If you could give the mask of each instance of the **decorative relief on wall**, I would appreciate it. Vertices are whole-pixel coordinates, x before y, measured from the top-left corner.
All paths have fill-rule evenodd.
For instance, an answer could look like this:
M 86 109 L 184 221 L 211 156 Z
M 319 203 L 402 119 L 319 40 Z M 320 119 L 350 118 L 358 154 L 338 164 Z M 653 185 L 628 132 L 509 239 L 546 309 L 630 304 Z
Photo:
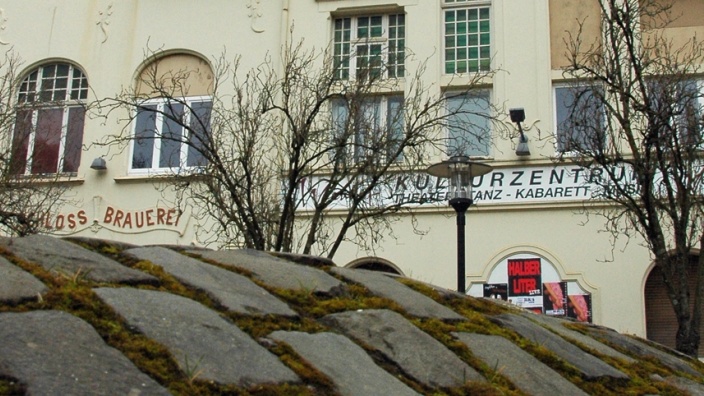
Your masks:
M 0 9 L 0 34 L 4 33 L 4 32 L 6 28 L 7 17 L 5 15 L 5 10 L 1 8 Z M 1 37 L 0 38 L 0 45 L 7 45 L 10 43 Z
M 263 13 L 261 11 L 260 6 L 260 0 L 249 0 L 249 1 L 246 7 L 249 9 L 248 16 L 250 19 L 250 26 L 252 30 L 256 33 L 260 33 L 264 32 L 262 17 Z
M 107 41 L 109 32 L 110 18 L 113 12 L 112 8 L 113 4 L 109 3 L 105 10 L 98 12 L 99 20 L 95 23 L 99 27 L 103 34 L 103 39 L 100 43 L 104 43 Z

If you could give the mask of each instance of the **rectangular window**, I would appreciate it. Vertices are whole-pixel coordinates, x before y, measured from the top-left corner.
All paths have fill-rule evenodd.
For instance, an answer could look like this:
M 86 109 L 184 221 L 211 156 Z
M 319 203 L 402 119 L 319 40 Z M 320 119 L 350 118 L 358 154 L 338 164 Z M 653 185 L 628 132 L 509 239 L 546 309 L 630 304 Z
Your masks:
M 597 152 L 603 150 L 605 141 L 604 124 L 604 112 L 602 103 L 594 94 L 594 88 L 586 86 L 557 86 L 554 90 L 556 137 L 556 149 L 559 153 L 586 151 Z
M 85 108 L 78 106 L 70 106 L 66 107 L 51 107 L 36 109 L 18 109 L 14 127 L 13 144 L 13 174 L 35 174 L 76 173 L 80 162 L 85 114 Z
M 456 74 L 486 71 L 490 69 L 491 48 L 490 43 L 490 6 L 482 6 L 455 8 L 447 8 L 443 10 L 444 16 L 444 62 L 446 74 Z M 478 3 L 478 1 L 445 0 L 446 5 Z
M 134 173 L 152 173 L 191 167 L 202 166 L 206 164 L 205 158 L 199 150 L 205 140 L 210 129 L 210 116 L 212 105 L 210 98 L 186 98 L 183 103 L 161 99 L 151 100 L 138 107 L 134 126 L 134 138 L 132 142 L 130 169 Z
M 370 156 L 378 156 L 381 161 L 400 161 L 403 157 L 398 151 L 403 138 L 404 121 L 403 116 L 403 96 L 382 96 L 366 99 L 360 103 L 356 103 L 351 106 L 343 100 L 337 100 L 332 103 L 332 118 L 335 138 L 340 141 L 340 146 L 345 145 L 345 153 L 351 154 L 355 163 L 362 162 Z M 349 113 L 354 113 L 351 119 Z
M 490 90 L 477 90 L 464 93 L 447 93 L 448 126 L 448 141 L 447 145 L 448 155 L 489 156 L 491 145 L 491 119 Z
M 704 81 L 693 80 L 675 81 L 670 81 L 668 77 L 663 77 L 664 81 L 655 81 L 649 85 L 652 93 L 652 110 L 663 118 L 663 125 L 677 133 L 680 143 L 701 147 L 704 130 Z
M 404 76 L 405 44 L 405 14 L 393 14 L 391 15 L 381 15 L 335 18 L 333 26 L 333 48 L 337 79 L 363 79 L 368 76 L 372 78 L 399 78 Z

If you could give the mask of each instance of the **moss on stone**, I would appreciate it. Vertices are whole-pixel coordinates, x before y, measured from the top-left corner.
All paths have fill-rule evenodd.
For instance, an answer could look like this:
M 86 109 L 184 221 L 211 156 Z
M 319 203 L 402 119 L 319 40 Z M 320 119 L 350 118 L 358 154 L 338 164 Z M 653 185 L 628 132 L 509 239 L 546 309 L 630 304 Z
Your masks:
M 21 396 L 26 394 L 26 388 L 19 382 L 11 378 L 0 377 L 0 395 L 7 396 Z
M 344 291 L 339 291 L 336 295 L 318 294 L 308 290 L 294 290 L 288 289 L 268 288 L 272 293 L 278 296 L 297 309 L 301 315 L 317 319 L 329 314 L 347 311 L 354 311 L 362 309 L 389 309 L 403 313 L 403 308 L 395 302 L 387 298 L 375 296 L 364 287 L 360 285 L 353 284 L 346 287 Z
M 631 380 L 600 379 L 591 381 L 585 380 L 575 368 L 566 363 L 545 347 L 532 342 L 490 320 L 494 315 L 518 311 L 509 306 L 485 299 L 467 298 L 450 292 L 442 293 L 420 282 L 399 278 L 400 282 L 444 305 L 465 317 L 465 321 L 447 321 L 411 317 L 394 301 L 374 295 L 362 285 L 349 283 L 331 293 L 318 293 L 312 290 L 291 290 L 274 288 L 253 277 L 250 272 L 204 260 L 208 263 L 246 276 L 290 305 L 301 317 L 295 318 L 270 315 L 260 316 L 243 315 L 228 311 L 203 291 L 184 284 L 153 263 L 136 259 L 122 253 L 129 246 L 97 240 L 78 239 L 71 241 L 157 278 L 158 283 L 133 287 L 163 291 L 189 298 L 217 311 L 255 339 L 260 339 L 277 330 L 313 333 L 330 330 L 316 320 L 331 313 L 364 309 L 390 309 L 402 314 L 416 326 L 436 339 L 487 379 L 487 383 L 470 381 L 459 387 L 444 389 L 432 389 L 416 381 L 377 351 L 360 343 L 376 363 L 419 393 L 435 395 L 522 395 L 520 391 L 494 367 L 489 367 L 474 355 L 466 345 L 452 336 L 452 332 L 468 332 L 500 336 L 508 339 L 588 393 L 638 395 L 650 394 L 679 395 L 683 392 L 652 376 L 666 377 L 676 374 L 654 358 L 636 357 L 639 361 L 630 363 L 598 353 L 583 345 L 577 346 L 627 374 Z M 177 395 L 335 395 L 335 388 L 331 380 L 314 368 L 286 345 L 269 342 L 261 342 L 302 379 L 303 383 L 262 385 L 246 388 L 203 380 L 181 368 L 165 347 L 131 330 L 119 316 L 93 292 L 93 287 L 117 287 L 121 285 L 91 281 L 82 270 L 72 274 L 52 271 L 25 261 L 0 248 L 0 253 L 16 265 L 32 274 L 48 286 L 48 290 L 42 297 L 18 304 L 0 304 L 0 311 L 20 312 L 47 309 L 63 310 L 81 318 L 93 326 L 107 344 L 119 350 L 141 370 Z M 23 385 L 10 378 L 0 378 L 0 395 L 25 394 Z M 590 336 L 589 327 L 578 323 L 567 323 L 565 327 Z M 624 353 L 628 352 L 602 338 L 600 341 Z M 693 366 L 704 374 L 704 364 L 694 362 Z M 677 373 L 700 383 L 702 379 Z
M 294 351 L 291 347 L 284 343 L 278 343 L 268 349 L 273 353 L 302 379 L 306 386 L 281 385 L 275 386 L 269 386 L 269 390 L 286 391 L 287 389 L 294 390 L 298 389 L 302 393 L 266 393 L 273 395 L 285 394 L 296 395 L 338 395 L 334 383 L 324 374 L 315 368 L 309 363 Z

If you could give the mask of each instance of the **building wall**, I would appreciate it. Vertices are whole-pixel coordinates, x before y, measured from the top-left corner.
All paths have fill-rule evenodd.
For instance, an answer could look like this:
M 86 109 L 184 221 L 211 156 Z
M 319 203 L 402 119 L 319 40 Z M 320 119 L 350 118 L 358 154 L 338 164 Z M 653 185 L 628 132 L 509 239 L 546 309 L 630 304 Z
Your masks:
M 22 58 L 27 71 L 46 61 L 67 60 L 84 70 L 91 88 L 90 100 L 111 96 L 134 84 L 149 52 L 187 52 L 211 61 L 224 52 L 231 57 L 241 54 L 243 71 L 257 65 L 268 55 L 276 58 L 283 43 L 303 39 L 305 44 L 322 49 L 330 43 L 332 18 L 337 15 L 353 15 L 401 8 L 406 15 L 406 44 L 415 56 L 407 65 L 410 75 L 421 60 L 429 60 L 423 79 L 439 90 L 468 82 L 467 77 L 443 75 L 443 11 L 441 0 L 265 0 L 212 0 L 196 2 L 181 0 L 0 0 L 0 45 L 6 50 L 13 48 Z M 495 268 L 509 257 L 534 256 L 552 264 L 560 279 L 574 283 L 591 296 L 593 322 L 613 327 L 622 332 L 645 335 L 643 290 L 651 262 L 648 252 L 636 241 L 618 240 L 614 246 L 599 218 L 582 215 L 580 198 L 571 199 L 480 200 L 467 214 L 467 276 L 471 294 L 481 294 L 481 284 L 488 282 Z M 506 108 L 524 107 L 531 154 L 529 158 L 515 156 L 516 139 L 495 139 L 491 163 L 497 170 L 509 175 L 551 167 L 555 148 L 551 135 L 554 129 L 553 82 L 561 81 L 560 67 L 565 65 L 562 33 L 578 18 L 589 17 L 586 30 L 594 33 L 597 18 L 587 15 L 582 2 L 567 0 L 497 0 L 477 3 L 491 6 L 492 66 L 499 71 L 487 85 L 491 89 L 493 102 Z M 71 229 L 64 227 L 63 233 L 138 243 L 198 244 L 194 220 L 188 211 L 178 218 L 147 177 L 128 175 L 128 149 L 120 152 L 89 144 L 124 127 L 116 115 L 106 120 L 86 119 L 83 152 L 76 185 L 76 206 L 63 209 L 64 221 L 82 211 L 88 222 Z M 448 288 L 456 286 L 456 232 L 454 212 L 444 205 L 429 205 L 417 209 L 417 231 L 407 215 L 394 226 L 395 239 L 390 237 L 381 248 L 371 253 L 346 244 L 334 259 L 340 266 L 374 256 L 394 264 L 404 275 Z M 127 213 L 152 219 L 154 226 L 138 228 L 124 223 Z M 102 155 L 107 160 L 108 170 L 100 173 L 90 169 L 91 160 Z M 702 29 L 685 17 L 676 29 Z M 122 211 L 122 221 L 115 221 L 118 211 Z

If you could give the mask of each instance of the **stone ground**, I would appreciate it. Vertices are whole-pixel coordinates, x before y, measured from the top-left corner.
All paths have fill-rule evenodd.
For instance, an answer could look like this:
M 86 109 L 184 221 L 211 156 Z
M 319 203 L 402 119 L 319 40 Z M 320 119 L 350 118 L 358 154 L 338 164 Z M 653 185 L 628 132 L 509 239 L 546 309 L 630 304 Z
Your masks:
M 704 395 L 704 364 L 652 343 L 600 327 L 532 314 L 491 300 L 476 299 L 406 279 L 369 271 L 345 269 L 319 258 L 291 255 L 273 255 L 249 250 L 227 251 L 190 250 L 176 247 L 140 247 L 88 239 L 60 239 L 44 236 L 0 240 L 0 395 L 199 395 L 221 394 L 244 395 L 526 395 L 622 395 Z

